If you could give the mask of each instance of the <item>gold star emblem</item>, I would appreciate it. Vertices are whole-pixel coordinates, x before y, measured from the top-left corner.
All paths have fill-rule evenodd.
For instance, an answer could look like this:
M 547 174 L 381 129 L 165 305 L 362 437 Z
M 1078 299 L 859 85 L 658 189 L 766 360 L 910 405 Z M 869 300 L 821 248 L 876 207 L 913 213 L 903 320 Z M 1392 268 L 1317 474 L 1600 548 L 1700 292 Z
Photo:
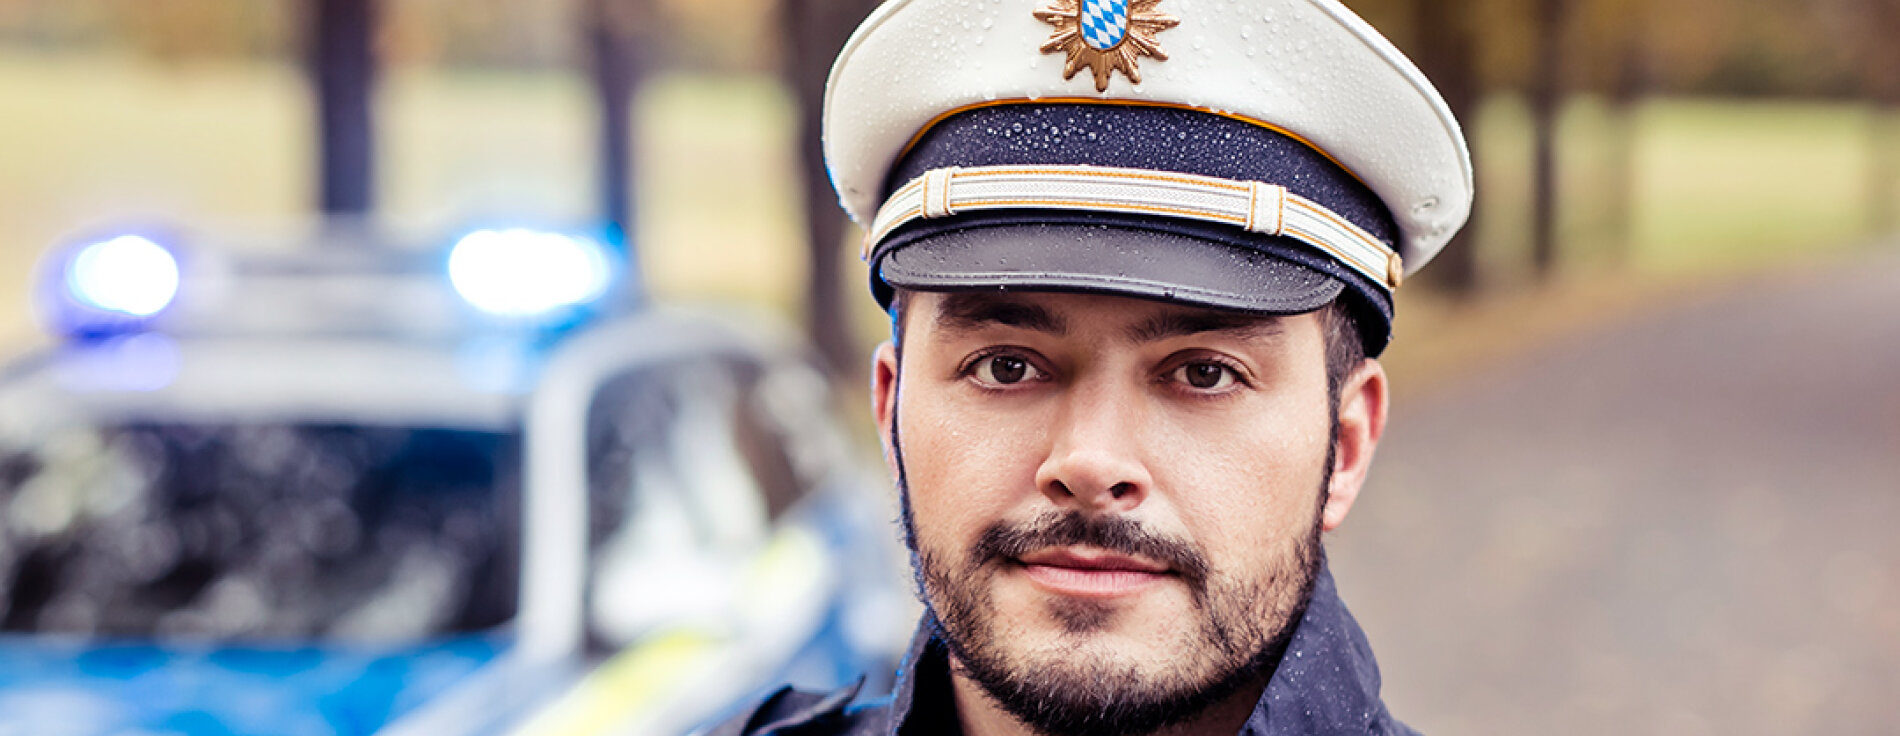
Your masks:
M 1154 39 L 1158 33 L 1179 25 L 1179 18 L 1154 11 L 1161 0 L 1125 0 L 1126 14 L 1106 13 L 1106 24 L 1101 8 L 1110 5 L 1121 7 L 1123 0 L 1056 0 L 1054 5 L 1035 11 L 1036 18 L 1055 26 L 1056 30 L 1040 50 L 1044 53 L 1066 53 L 1065 79 L 1071 79 L 1084 65 L 1091 68 L 1098 92 L 1106 92 L 1112 71 L 1120 70 L 1133 84 L 1142 82 L 1137 61 L 1143 55 L 1164 61 L 1169 58 Z M 1085 11 L 1084 3 L 1092 6 Z

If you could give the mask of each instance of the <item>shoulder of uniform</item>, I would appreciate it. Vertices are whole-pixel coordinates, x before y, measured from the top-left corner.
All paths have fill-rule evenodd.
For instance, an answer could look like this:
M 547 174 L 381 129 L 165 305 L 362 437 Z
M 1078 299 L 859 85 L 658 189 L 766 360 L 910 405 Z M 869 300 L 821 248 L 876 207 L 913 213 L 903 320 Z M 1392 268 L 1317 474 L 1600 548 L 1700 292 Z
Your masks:
M 885 707 L 849 708 L 863 684 L 861 680 L 827 694 L 796 690 L 789 686 L 781 688 L 745 710 L 707 732 L 705 736 L 878 736 L 889 731 L 884 723 Z

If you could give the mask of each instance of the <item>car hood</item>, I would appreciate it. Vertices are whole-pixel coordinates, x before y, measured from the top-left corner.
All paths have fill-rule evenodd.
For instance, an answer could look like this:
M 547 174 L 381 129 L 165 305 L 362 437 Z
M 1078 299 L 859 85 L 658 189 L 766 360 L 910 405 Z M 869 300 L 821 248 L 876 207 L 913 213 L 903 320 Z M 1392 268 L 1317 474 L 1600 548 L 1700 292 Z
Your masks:
M 303 736 L 370 734 L 429 699 L 443 693 L 501 653 L 506 642 L 501 636 L 482 635 L 397 646 L 160 646 L 142 643 L 69 642 L 38 637 L 0 637 L 0 734 L 35 734 L 49 736 L 88 736 L 95 734 L 275 734 Z

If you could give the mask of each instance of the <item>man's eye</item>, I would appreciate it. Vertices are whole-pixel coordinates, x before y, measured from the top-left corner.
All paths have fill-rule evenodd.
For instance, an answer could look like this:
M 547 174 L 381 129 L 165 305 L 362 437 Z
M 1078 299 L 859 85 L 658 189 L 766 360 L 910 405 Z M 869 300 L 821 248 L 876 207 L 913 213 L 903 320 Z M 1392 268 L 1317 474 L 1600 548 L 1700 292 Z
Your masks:
M 1040 374 L 1035 367 L 1023 358 L 1012 355 L 996 355 L 981 359 L 975 367 L 976 378 L 982 382 L 997 385 L 1011 385 L 1038 378 Z
M 1234 370 L 1217 362 L 1200 361 L 1187 363 L 1175 369 L 1174 379 L 1200 390 L 1213 390 L 1225 388 L 1233 384 L 1236 380 Z

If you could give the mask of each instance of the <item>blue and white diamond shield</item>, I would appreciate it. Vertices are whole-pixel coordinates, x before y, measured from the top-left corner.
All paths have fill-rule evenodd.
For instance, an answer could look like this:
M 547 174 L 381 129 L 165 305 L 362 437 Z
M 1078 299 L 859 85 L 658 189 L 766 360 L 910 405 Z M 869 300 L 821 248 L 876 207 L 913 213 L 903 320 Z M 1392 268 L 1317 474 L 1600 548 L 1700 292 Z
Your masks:
M 1107 51 L 1117 46 L 1125 39 L 1128 29 L 1128 13 L 1127 0 L 1082 0 L 1082 11 L 1080 17 L 1080 32 L 1086 44 L 1099 51 Z

